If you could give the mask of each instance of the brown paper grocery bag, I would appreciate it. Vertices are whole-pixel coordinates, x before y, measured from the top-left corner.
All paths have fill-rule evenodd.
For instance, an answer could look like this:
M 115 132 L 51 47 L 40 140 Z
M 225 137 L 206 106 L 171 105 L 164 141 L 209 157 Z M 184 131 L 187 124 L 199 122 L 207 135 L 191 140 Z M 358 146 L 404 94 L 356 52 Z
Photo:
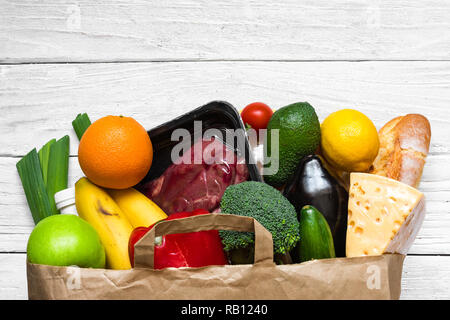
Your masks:
M 130 270 L 113 270 L 47 266 L 27 263 L 28 290 L 30 299 L 153 299 L 176 300 L 277 300 L 302 299 L 399 299 L 400 293 L 402 268 L 404 255 L 386 255 L 369 257 L 316 260 L 300 264 L 284 265 L 274 265 L 273 260 L 273 244 L 271 235 L 262 225 L 252 218 L 225 214 L 209 214 L 174 220 L 160 222 L 135 245 L 135 268 Z M 155 236 L 209 230 L 231 230 L 255 233 L 255 263 L 251 265 L 239 265 L 211 266 L 199 268 L 169 268 L 161 270 L 153 270 L 154 244 Z

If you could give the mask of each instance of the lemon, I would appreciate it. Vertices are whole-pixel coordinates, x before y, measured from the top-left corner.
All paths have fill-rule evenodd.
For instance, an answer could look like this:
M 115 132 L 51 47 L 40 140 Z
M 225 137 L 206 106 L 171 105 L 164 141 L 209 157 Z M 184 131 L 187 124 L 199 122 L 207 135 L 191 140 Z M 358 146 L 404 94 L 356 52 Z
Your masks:
M 321 126 L 321 146 L 323 154 L 326 159 L 331 165 L 337 169 L 350 172 L 363 172 L 368 170 L 377 156 L 379 149 L 379 137 L 376 127 L 370 119 L 362 113 L 356 110 L 348 109 L 344 109 L 331 114 L 323 122 Z

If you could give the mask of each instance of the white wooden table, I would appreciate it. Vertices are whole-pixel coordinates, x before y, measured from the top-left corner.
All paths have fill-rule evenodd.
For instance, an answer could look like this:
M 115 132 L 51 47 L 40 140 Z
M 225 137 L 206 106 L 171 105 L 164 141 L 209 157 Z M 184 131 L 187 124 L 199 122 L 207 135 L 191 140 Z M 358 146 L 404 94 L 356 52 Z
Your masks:
M 431 149 L 420 189 L 426 194 L 428 210 L 425 222 L 404 264 L 402 299 L 450 299 L 450 2 L 443 0 L 401 1 L 303 1 L 293 0 L 276 2 L 259 0 L 249 1 L 232 0 L 222 1 L 169 0 L 165 1 L 0 0 L 0 299 L 27 299 L 25 264 L 27 239 L 34 225 L 22 189 L 15 166 L 20 157 L 51 139 L 71 134 L 70 184 L 81 175 L 76 156 L 78 142 L 70 124 L 78 112 L 87 112 L 93 120 L 108 114 L 121 114 L 134 117 L 146 127 L 151 128 L 212 100 L 225 100 L 240 108 L 253 101 L 263 101 L 276 108 L 297 101 L 309 101 L 323 120 L 330 112 L 345 108 L 356 108 L 367 114 L 379 127 L 395 116 L 407 113 L 422 113 L 430 119 L 433 133 Z

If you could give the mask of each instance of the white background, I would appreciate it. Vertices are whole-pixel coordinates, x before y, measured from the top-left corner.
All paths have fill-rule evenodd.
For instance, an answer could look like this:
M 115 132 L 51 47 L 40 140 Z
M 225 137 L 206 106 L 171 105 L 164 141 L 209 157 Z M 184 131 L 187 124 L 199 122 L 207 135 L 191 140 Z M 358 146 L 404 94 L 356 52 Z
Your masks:
M 402 299 L 450 299 L 450 2 L 444 0 L 406 1 L 270 1 L 207 1 L 181 0 L 159 1 L 104 0 L 96 1 L 0 0 L 0 299 L 27 299 L 25 263 L 26 245 L 33 223 L 15 167 L 16 161 L 34 147 L 40 148 L 48 139 L 71 135 L 70 184 L 81 176 L 77 160 L 77 140 L 70 123 L 79 112 L 88 112 L 92 120 L 110 114 L 132 116 L 149 129 L 212 100 L 226 100 L 239 109 L 254 101 L 264 101 L 275 109 L 296 101 L 307 101 L 314 106 L 321 120 L 334 111 L 344 108 L 354 108 L 364 112 L 380 127 L 393 117 L 408 113 L 422 113 L 431 120 L 433 136 L 430 153 L 420 188 L 426 195 L 428 210 L 425 222 L 405 262 L 402 284 Z

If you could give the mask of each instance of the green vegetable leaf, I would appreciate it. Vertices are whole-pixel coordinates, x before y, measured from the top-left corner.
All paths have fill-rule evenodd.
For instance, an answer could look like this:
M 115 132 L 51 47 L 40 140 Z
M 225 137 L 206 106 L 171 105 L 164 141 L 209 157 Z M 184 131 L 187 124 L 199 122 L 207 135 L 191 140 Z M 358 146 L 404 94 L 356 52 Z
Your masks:
M 16 167 L 18 171 L 26 197 L 35 224 L 46 217 L 52 215 L 52 211 L 49 199 L 43 179 L 38 153 L 35 148 L 31 151 L 16 164 Z
M 84 133 L 91 124 L 91 122 L 87 114 L 85 113 L 81 114 L 78 114 L 76 118 L 72 121 L 72 125 L 76 133 L 79 140 L 81 140 L 82 137 Z
M 39 156 L 40 166 L 41 167 L 44 184 L 45 186 L 47 185 L 48 165 L 51 145 L 56 142 L 56 139 L 53 139 L 49 141 L 38 151 Z
M 55 193 L 65 189 L 68 187 L 68 171 L 69 149 L 70 140 L 68 134 L 51 145 L 50 150 L 48 169 L 47 186 L 47 191 L 53 215 L 59 213 L 56 207 L 54 197 Z

